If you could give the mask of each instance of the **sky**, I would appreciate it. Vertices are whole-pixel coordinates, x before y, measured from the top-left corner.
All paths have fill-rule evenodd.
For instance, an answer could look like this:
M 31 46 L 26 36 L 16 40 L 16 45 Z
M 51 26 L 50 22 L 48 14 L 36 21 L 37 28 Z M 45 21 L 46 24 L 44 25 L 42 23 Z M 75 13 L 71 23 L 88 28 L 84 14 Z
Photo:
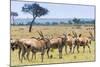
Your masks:
M 69 4 L 71 5 L 67 4 L 61 4 L 47 3 L 39 3 L 37 2 L 40 6 L 48 9 L 49 11 L 47 15 L 43 16 L 40 17 L 43 18 L 88 18 L 95 19 L 95 7 L 93 6 L 79 5 L 73 5 Z M 28 13 L 26 13 L 22 12 L 22 8 L 24 5 L 25 4 L 31 4 L 35 2 L 29 2 L 15 1 L 11 1 L 11 11 L 17 12 L 18 13 L 18 17 L 15 18 L 33 18 L 31 17 L 33 16 Z

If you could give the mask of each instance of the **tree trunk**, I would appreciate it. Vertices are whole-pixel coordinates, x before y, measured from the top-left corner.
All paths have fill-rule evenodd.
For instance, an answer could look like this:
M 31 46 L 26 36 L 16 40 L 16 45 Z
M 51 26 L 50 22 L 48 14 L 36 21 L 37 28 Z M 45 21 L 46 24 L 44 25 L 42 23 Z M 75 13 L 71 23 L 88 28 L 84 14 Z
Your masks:
M 33 17 L 33 19 L 31 23 L 30 24 L 29 31 L 30 33 L 32 28 L 32 24 L 33 24 L 36 17 Z

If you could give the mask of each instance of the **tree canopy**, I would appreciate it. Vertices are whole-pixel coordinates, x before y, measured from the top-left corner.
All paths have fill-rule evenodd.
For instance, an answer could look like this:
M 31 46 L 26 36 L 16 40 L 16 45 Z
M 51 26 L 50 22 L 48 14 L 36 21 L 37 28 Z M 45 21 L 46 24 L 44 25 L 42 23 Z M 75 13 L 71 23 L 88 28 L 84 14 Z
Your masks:
M 18 16 L 18 13 L 16 12 L 11 11 L 11 16 Z
M 75 24 L 79 24 L 80 23 L 80 19 L 76 18 L 75 18 L 72 20 Z
M 34 17 L 39 17 L 44 15 L 48 13 L 48 10 L 47 9 L 42 7 L 38 4 L 36 3 L 32 3 L 34 4 L 24 4 L 23 8 L 22 6 L 22 11 L 25 12 L 29 13 L 30 14 Z
M 29 32 L 31 32 L 32 25 L 37 17 L 40 17 L 47 14 L 48 12 L 48 10 L 47 9 L 42 7 L 38 4 L 36 3 L 32 3 L 34 4 L 24 4 L 24 7 L 23 5 L 22 10 L 23 12 L 31 14 L 33 17 L 33 19 L 31 23 L 30 22 Z
M 13 23 L 14 25 L 15 19 L 14 21 L 14 17 L 18 16 L 18 13 L 16 12 L 11 11 L 11 13 L 10 13 L 12 17 Z

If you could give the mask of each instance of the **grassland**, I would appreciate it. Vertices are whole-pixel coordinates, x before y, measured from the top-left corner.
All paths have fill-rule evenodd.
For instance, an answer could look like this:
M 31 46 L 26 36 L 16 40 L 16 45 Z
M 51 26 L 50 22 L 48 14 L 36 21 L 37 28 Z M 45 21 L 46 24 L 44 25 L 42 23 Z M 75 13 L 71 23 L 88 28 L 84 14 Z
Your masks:
M 82 47 L 80 47 L 80 51 L 79 55 L 75 50 L 75 53 L 73 54 L 67 54 L 66 56 L 64 49 L 63 50 L 63 59 L 59 59 L 58 55 L 58 51 L 57 49 L 52 52 L 50 52 L 50 56 L 52 53 L 53 57 L 52 59 L 48 59 L 46 54 L 45 52 L 44 61 L 45 62 L 41 63 L 41 57 L 40 53 L 37 53 L 36 59 L 35 61 L 33 57 L 33 60 L 30 62 L 26 61 L 28 60 L 23 60 L 23 63 L 21 63 L 18 59 L 18 50 L 14 51 L 15 52 L 11 51 L 11 66 L 22 65 L 31 65 L 40 64 L 44 64 L 59 63 L 64 63 L 73 62 L 88 61 L 94 61 L 95 59 L 95 43 L 96 42 L 92 41 L 91 48 L 91 53 L 88 52 L 88 48 L 86 47 L 85 53 L 81 52 L 83 51 Z M 75 31 L 79 34 L 80 33 L 82 33 L 83 36 L 91 36 L 89 35 L 89 31 L 91 31 L 93 34 L 94 36 L 94 30 L 88 30 L 86 29 L 89 27 L 84 27 L 84 26 L 79 29 L 73 28 L 71 27 L 73 26 L 33 26 L 32 31 L 30 34 L 28 31 L 28 26 L 11 26 L 11 38 L 16 39 L 25 38 L 29 38 L 33 36 L 35 37 L 39 37 L 38 33 L 36 32 L 40 30 L 41 30 L 45 36 L 48 35 L 50 36 L 53 35 L 53 37 L 57 37 L 61 35 L 65 32 L 70 33 L 73 31 Z M 30 58 L 31 60 L 31 56 L 30 54 Z

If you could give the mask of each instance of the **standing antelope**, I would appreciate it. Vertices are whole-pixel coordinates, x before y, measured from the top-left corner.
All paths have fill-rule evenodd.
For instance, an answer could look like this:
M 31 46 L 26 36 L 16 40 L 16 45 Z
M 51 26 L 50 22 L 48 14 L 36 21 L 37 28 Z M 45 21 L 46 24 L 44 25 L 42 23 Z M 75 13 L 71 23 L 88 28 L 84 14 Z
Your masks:
M 79 47 L 82 46 L 83 48 L 83 54 L 85 51 L 85 46 L 87 46 L 89 50 L 89 52 L 91 52 L 89 44 L 91 44 L 91 39 L 90 39 L 86 37 L 82 37 L 82 34 L 79 34 L 79 38 L 78 36 L 77 39 L 76 38 L 75 43 L 73 49 L 73 54 L 76 46 L 77 46 L 77 50 L 79 54 Z
M 66 34 L 62 34 L 64 35 L 56 38 L 54 38 L 50 39 L 50 47 L 47 51 L 48 58 L 49 58 L 49 54 L 50 48 L 57 49 L 58 49 L 59 53 L 59 57 L 61 60 L 62 56 L 62 50 L 66 43 L 66 37 L 67 39 Z
M 70 35 L 72 34 L 68 34 L 66 42 L 67 44 L 65 46 L 65 51 L 67 55 L 67 46 L 69 46 L 70 50 L 69 54 L 70 53 L 72 52 L 72 47 L 73 43 L 72 45 L 73 37 Z
M 44 37 L 43 33 L 41 32 L 42 31 L 38 32 L 41 37 L 40 39 L 33 38 L 29 39 L 26 39 L 26 41 L 23 41 L 23 45 L 24 44 L 28 47 L 27 50 L 28 48 L 27 53 L 27 58 L 29 61 L 29 54 L 31 50 L 32 52 L 32 58 L 34 53 L 35 55 L 36 53 L 37 52 L 41 52 L 41 60 L 42 58 L 41 62 L 43 62 L 43 61 L 45 50 L 49 48 L 50 43 L 49 39 L 45 38 Z M 22 57 L 23 57 L 24 57 L 25 53 L 26 52 L 23 52 Z M 22 58 L 22 59 L 23 59 L 23 58 Z

